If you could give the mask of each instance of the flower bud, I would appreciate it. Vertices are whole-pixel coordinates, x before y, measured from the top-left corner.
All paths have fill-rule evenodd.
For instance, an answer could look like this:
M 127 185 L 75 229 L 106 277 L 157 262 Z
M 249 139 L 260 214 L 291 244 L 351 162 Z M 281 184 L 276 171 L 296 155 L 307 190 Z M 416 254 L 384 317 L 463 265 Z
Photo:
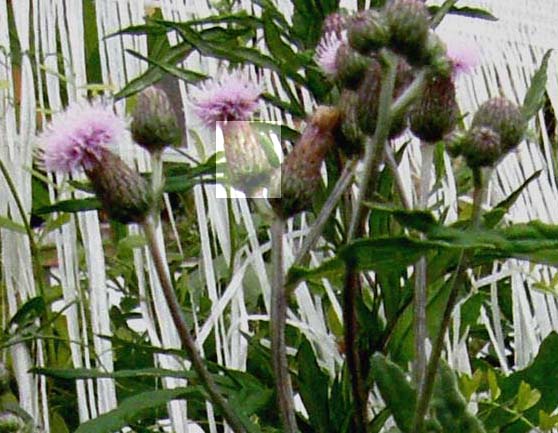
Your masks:
M 361 82 L 368 66 L 370 64 L 370 60 L 353 49 L 347 44 L 347 43 L 343 43 L 337 50 L 336 59 L 336 78 L 343 87 L 355 90 Z
M 90 180 L 94 191 L 101 202 L 104 209 L 111 218 L 125 224 L 132 222 L 141 223 L 147 217 L 153 206 L 153 199 L 151 191 L 143 177 L 129 167 L 116 155 L 107 149 L 102 149 L 96 157 L 97 162 L 83 169 Z
M 375 60 L 373 60 L 365 75 L 365 77 L 358 90 L 358 95 L 357 114 L 359 125 L 363 132 L 369 135 L 373 135 L 376 128 L 378 113 L 379 98 L 381 90 L 382 69 L 379 63 Z M 398 61 L 396 77 L 394 89 L 394 98 L 398 97 L 402 94 L 413 79 L 412 69 L 401 57 Z M 392 139 L 397 137 L 403 133 L 407 126 L 407 113 L 404 113 L 402 117 L 391 119 L 389 138 Z
M 499 134 L 490 127 L 482 126 L 475 126 L 470 129 L 465 137 L 460 150 L 470 167 L 475 167 L 492 166 L 503 156 L 501 138 Z
M 451 59 L 447 55 L 447 50 L 446 45 L 442 39 L 435 33 L 431 31 L 428 36 L 423 57 L 423 65 L 429 65 L 434 73 L 441 76 L 448 76 L 452 75 L 453 67 Z
M 335 130 L 335 142 L 338 143 L 343 153 L 349 157 L 356 155 L 362 156 L 365 144 L 365 136 L 359 126 L 358 121 L 357 109 L 358 101 L 358 96 L 355 91 L 348 90 L 344 90 L 340 98 L 338 106 L 340 113 L 340 121 L 338 126 Z
M 339 123 L 340 114 L 338 109 L 330 107 L 319 106 L 293 149 L 286 157 L 281 167 L 280 183 L 278 177 L 274 179 L 274 195 L 281 198 L 270 199 L 270 203 L 277 215 L 284 219 L 290 217 L 311 207 L 313 198 L 320 185 L 320 169 L 327 153 L 334 143 L 333 132 Z
M 373 9 L 359 12 L 350 19 L 348 26 L 348 39 L 350 46 L 362 54 L 366 55 L 387 45 L 389 38 L 389 33 L 383 16 L 377 11 Z
M 423 2 L 419 0 L 393 0 L 388 5 L 385 10 L 386 19 L 390 34 L 390 47 L 394 51 L 404 56 L 411 65 L 420 65 L 423 55 L 429 30 L 429 14 Z
M 445 135 L 449 133 L 455 128 L 458 117 L 458 109 L 456 98 L 455 86 L 450 76 L 446 77 L 442 76 L 431 76 L 426 84 L 421 96 L 411 111 L 410 116 L 410 124 L 412 133 L 423 141 L 434 143 L 442 139 Z
M 265 183 L 269 180 L 271 170 L 271 166 L 266 154 L 251 126 L 249 122 L 239 121 L 241 122 L 225 122 L 219 123 L 222 129 L 224 140 L 224 147 L 226 160 L 232 186 L 241 191 L 249 195 L 259 188 L 263 187 Z
M 519 107 L 514 104 L 505 98 L 497 97 L 487 101 L 480 106 L 475 115 L 472 122 L 472 127 L 483 126 L 490 128 L 495 132 L 499 134 L 502 146 L 502 151 L 506 153 L 517 146 L 521 142 L 526 130 L 526 124 Z
M 159 152 L 163 150 L 166 146 L 179 144 L 182 136 L 176 115 L 165 92 L 157 87 L 151 86 L 142 91 L 138 96 L 132 116 L 131 130 L 132 136 L 136 143 L 143 147 L 151 153 Z
M 20 417 L 13 413 L 5 411 L 5 412 L 0 413 L 0 432 L 4 433 L 22 433 L 27 430 L 27 426 L 24 420 Z

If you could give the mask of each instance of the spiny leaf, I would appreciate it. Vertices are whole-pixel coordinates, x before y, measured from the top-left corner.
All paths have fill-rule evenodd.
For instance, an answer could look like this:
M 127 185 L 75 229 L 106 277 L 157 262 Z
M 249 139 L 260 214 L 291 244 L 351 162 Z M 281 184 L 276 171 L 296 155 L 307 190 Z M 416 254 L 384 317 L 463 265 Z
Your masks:
M 552 52 L 552 50 L 548 50 L 543 57 L 541 64 L 539 68 L 532 78 L 531 83 L 524 100 L 522 108 L 522 113 L 526 121 L 528 121 L 536 115 L 543 105 L 545 96 L 547 80 L 547 72 L 549 59 Z

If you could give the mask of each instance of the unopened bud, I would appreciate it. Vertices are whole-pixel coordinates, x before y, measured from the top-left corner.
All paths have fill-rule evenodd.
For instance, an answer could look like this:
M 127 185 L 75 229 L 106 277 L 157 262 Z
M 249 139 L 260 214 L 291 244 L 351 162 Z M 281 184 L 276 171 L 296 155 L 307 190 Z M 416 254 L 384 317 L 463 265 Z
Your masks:
M 453 67 L 451 60 L 448 58 L 446 45 L 440 37 L 435 33 L 431 31 L 428 36 L 423 56 L 424 60 L 424 65 L 428 65 L 434 73 L 440 76 L 448 76 L 452 75 Z
M 133 138 L 139 145 L 143 147 L 151 153 L 159 152 L 167 146 L 179 145 L 182 135 L 176 115 L 165 92 L 157 87 L 151 86 L 142 91 L 138 96 L 132 116 L 131 130 Z
M 346 29 L 347 21 L 347 16 L 341 13 L 336 12 L 332 13 L 325 17 L 323 24 L 322 30 L 322 34 L 326 34 L 333 33 L 340 37 L 342 32 Z
M 133 222 L 140 223 L 145 220 L 152 208 L 153 200 L 151 191 L 144 178 L 137 172 L 124 163 L 119 157 L 107 149 L 102 149 L 96 157 L 97 162 L 84 169 L 91 182 L 94 191 L 101 202 L 104 209 L 111 218 L 125 224 Z
M 347 43 L 343 43 L 337 51 L 336 58 L 336 78 L 343 87 L 354 90 L 359 86 L 370 63 L 370 59 L 360 54 L 352 48 Z
M 500 135 L 491 128 L 484 126 L 473 126 L 468 132 L 462 144 L 461 153 L 465 156 L 467 163 L 470 167 L 476 167 L 493 166 L 503 155 L 501 139 Z
M 274 196 L 281 197 L 269 200 L 276 214 L 282 218 L 288 218 L 311 207 L 313 198 L 320 185 L 320 169 L 327 153 L 334 143 L 333 132 L 338 124 L 340 116 L 338 109 L 330 107 L 320 106 L 316 110 L 309 123 L 293 149 L 286 157 L 281 167 L 280 183 L 277 178 L 273 189 L 281 189 L 274 192 Z
M 223 133 L 225 156 L 232 186 L 241 191 L 249 195 L 265 185 L 269 179 L 271 171 L 271 166 L 267 156 L 255 133 L 254 132 L 250 123 L 245 121 L 234 121 L 232 122 L 221 122 L 220 125 Z
M 429 30 L 429 14 L 423 2 L 419 0 L 392 0 L 385 9 L 385 13 L 390 34 L 390 47 L 396 52 L 404 56 L 411 65 L 421 64 Z
M 349 157 L 356 155 L 362 156 L 365 144 L 365 136 L 359 126 L 358 121 L 357 109 L 358 101 L 358 96 L 354 91 L 348 90 L 344 90 L 339 101 L 340 121 L 338 126 L 335 131 L 335 140 L 339 145 L 342 152 Z
M 481 126 L 490 128 L 495 132 L 499 134 L 502 146 L 502 151 L 506 153 L 516 147 L 522 140 L 526 130 L 526 124 L 521 111 L 518 106 L 505 98 L 497 97 L 489 100 L 482 104 L 476 112 L 472 122 L 472 127 L 476 127 Z
M 412 133 L 423 141 L 434 143 L 442 139 L 445 135 L 449 133 L 455 128 L 458 117 L 458 109 L 456 98 L 455 86 L 450 76 L 446 77 L 440 76 L 432 76 L 429 79 L 420 98 L 414 106 L 410 114 L 410 124 Z
M 350 19 L 348 26 L 348 35 L 349 45 L 362 54 L 366 55 L 387 45 L 389 38 L 389 34 L 384 17 L 377 11 L 373 9 L 359 12 Z

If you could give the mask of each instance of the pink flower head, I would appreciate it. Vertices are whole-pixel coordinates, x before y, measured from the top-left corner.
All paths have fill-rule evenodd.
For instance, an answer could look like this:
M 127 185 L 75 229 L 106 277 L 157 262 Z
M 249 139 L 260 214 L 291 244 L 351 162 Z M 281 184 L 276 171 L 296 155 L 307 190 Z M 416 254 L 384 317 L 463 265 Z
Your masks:
M 248 120 L 258 107 L 258 99 L 261 94 L 261 90 L 260 86 L 250 81 L 246 75 L 239 70 L 230 73 L 228 72 L 223 73 L 218 79 L 214 79 L 207 83 L 202 85 L 194 97 L 194 111 L 206 126 L 213 126 L 216 122 L 223 121 L 241 121 Z
M 330 33 L 334 33 L 340 36 L 344 30 L 346 30 L 347 25 L 347 21 L 348 21 L 346 16 L 338 12 L 334 12 L 325 17 L 323 24 L 322 31 L 324 35 Z
M 480 63 L 479 50 L 472 41 L 461 37 L 453 36 L 449 38 L 443 38 L 446 44 L 447 50 L 446 52 L 448 57 L 452 63 L 454 75 L 467 74 L 471 72 Z
M 54 116 L 51 122 L 39 138 L 39 143 L 42 154 L 42 161 L 46 170 L 68 173 L 80 167 L 90 169 L 99 159 L 103 150 L 111 144 L 125 139 L 127 132 L 127 123 L 124 118 L 119 117 L 108 107 L 99 102 L 89 103 L 73 103 L 63 112 Z
M 317 63 L 324 72 L 329 75 L 332 76 L 336 75 L 337 71 L 336 59 L 338 50 L 346 41 L 346 32 L 343 32 L 340 37 L 336 32 L 325 33 L 322 37 L 316 49 L 316 54 L 315 59 Z

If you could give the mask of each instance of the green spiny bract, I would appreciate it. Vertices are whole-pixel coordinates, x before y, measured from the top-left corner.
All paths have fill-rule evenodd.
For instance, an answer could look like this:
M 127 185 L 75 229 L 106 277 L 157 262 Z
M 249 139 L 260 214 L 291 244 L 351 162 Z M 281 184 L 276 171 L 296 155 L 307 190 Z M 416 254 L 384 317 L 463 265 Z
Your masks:
M 125 224 L 133 222 L 140 223 L 146 219 L 153 207 L 153 195 L 145 179 L 137 172 L 124 163 L 120 158 L 106 148 L 98 158 L 98 162 L 85 170 L 94 190 L 104 209 L 111 218 Z
M 422 66 L 424 58 L 424 51 L 426 46 L 429 30 L 429 14 L 423 2 L 419 0 L 392 0 L 387 6 L 385 10 L 386 19 L 390 34 L 390 48 L 395 52 L 404 56 L 411 65 L 418 65 Z
M 348 39 L 350 46 L 365 56 L 371 52 L 375 51 L 387 45 L 389 38 L 389 34 L 385 17 L 376 10 L 370 9 L 368 10 L 359 12 L 350 18 L 348 26 Z
M 344 90 L 340 98 L 338 105 L 340 113 L 340 122 L 334 133 L 335 137 L 335 142 L 339 144 L 341 150 L 346 156 L 351 157 L 354 155 L 363 156 L 366 137 L 359 126 L 357 110 L 358 100 L 358 96 L 356 92 L 349 90 Z
M 281 166 L 280 176 L 276 176 L 273 181 L 272 195 L 279 198 L 270 199 L 270 203 L 277 215 L 284 219 L 311 208 L 313 198 L 320 185 L 321 176 L 320 169 L 326 155 L 334 143 L 333 132 L 339 121 L 339 110 L 335 108 L 322 106 L 317 108 L 294 148 L 286 157 Z
M 522 140 L 526 130 L 526 124 L 519 107 L 507 99 L 501 97 L 497 97 L 489 100 L 482 104 L 476 112 L 471 125 L 473 127 L 487 127 L 499 134 L 502 146 L 502 151 L 506 153 L 516 147 Z
M 337 72 L 335 77 L 342 87 L 355 90 L 362 81 L 368 67 L 370 63 L 370 59 L 360 54 L 348 45 L 349 44 L 343 43 L 337 51 L 336 60 L 336 68 Z
M 451 77 L 439 76 L 430 76 L 418 101 L 414 105 L 410 114 L 410 128 L 414 135 L 424 141 L 432 143 L 442 140 L 445 135 L 449 133 L 455 128 L 458 117 L 458 109 L 456 98 L 455 86 Z
M 498 133 L 491 128 L 486 126 L 474 126 L 468 131 L 460 144 L 460 153 L 466 158 L 467 164 L 471 167 L 487 167 L 494 166 L 499 159 L 505 154 L 502 150 L 501 137 Z
M 135 107 L 132 116 L 131 130 L 134 141 L 147 150 L 152 153 L 161 151 L 164 147 L 181 144 L 182 133 L 175 113 L 165 92 L 153 86 L 147 88 L 138 95 Z

